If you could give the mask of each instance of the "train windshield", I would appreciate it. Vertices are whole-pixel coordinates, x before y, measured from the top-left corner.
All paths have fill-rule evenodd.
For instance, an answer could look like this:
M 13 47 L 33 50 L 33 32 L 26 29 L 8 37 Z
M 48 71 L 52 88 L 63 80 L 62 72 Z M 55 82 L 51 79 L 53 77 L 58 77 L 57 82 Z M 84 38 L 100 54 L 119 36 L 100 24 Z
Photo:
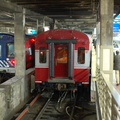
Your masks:
M 3 55 L 1 54 L 2 52 L 2 46 L 0 44 L 0 57 Z
M 14 43 L 8 43 L 7 46 L 7 57 L 14 57 Z
M 67 47 L 58 47 L 57 54 L 57 63 L 67 63 L 68 55 L 68 51 Z
M 78 50 L 78 64 L 84 64 L 85 62 L 85 48 L 83 47 L 79 47 Z

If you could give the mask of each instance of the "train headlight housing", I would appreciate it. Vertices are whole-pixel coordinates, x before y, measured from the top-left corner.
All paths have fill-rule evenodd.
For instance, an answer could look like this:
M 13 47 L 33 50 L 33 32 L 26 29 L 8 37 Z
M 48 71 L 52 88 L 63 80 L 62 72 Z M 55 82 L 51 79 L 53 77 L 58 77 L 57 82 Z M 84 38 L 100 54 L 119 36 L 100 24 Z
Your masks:
M 15 65 L 15 60 L 13 58 L 11 61 L 12 65 Z

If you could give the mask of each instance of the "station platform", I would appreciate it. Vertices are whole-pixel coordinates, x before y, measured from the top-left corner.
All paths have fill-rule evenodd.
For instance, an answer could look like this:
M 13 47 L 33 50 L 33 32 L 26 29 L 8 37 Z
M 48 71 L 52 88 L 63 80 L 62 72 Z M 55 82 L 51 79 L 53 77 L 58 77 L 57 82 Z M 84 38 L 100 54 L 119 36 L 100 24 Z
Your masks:
M 93 94 L 93 98 L 94 98 L 94 94 L 95 94 L 95 98 L 96 98 L 96 111 L 97 111 L 97 120 L 120 120 L 120 112 L 119 111 L 120 111 L 120 85 L 119 84 L 118 85 L 116 80 L 118 78 L 120 79 L 119 77 L 119 75 L 117 75 L 114 70 L 111 71 L 110 72 L 106 72 L 106 73 L 103 71 L 100 70 L 101 66 L 97 64 L 98 60 L 99 59 L 96 53 L 97 50 L 94 49 L 94 47 L 92 46 L 92 83 L 91 83 L 91 87 L 93 86 L 93 88 L 90 89 L 93 90 L 93 93 L 91 95 Z M 93 81 L 96 81 L 96 86 L 94 87 L 94 82 Z M 104 49 L 108 49 L 109 47 Z M 95 89 L 92 89 L 95 88 Z M 116 77 L 118 77 L 116 78 Z M 112 64 L 113 64 L 113 63 Z M 102 64 L 103 65 L 103 64 Z M 118 73 L 118 72 L 117 73 Z

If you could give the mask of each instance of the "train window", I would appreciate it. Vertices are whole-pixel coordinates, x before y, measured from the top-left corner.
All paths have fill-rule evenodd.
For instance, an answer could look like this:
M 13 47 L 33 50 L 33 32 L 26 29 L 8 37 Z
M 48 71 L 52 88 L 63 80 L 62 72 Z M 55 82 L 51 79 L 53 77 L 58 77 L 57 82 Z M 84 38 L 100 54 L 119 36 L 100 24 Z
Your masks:
M 2 46 L 0 44 L 0 57 L 3 55 L 1 54 L 2 52 Z
M 32 55 L 32 53 L 31 48 L 27 48 L 26 51 L 26 55 Z
M 83 47 L 79 47 L 78 50 L 78 64 L 84 64 L 85 62 L 85 48 Z
M 68 52 L 67 47 L 58 47 L 57 52 L 57 63 L 67 63 L 68 56 Z
M 8 43 L 7 46 L 7 57 L 14 57 L 14 43 Z
M 31 55 L 32 55 L 32 53 L 31 48 L 28 48 L 28 54 Z
M 40 59 L 39 62 L 42 63 L 46 63 L 46 47 L 40 47 L 39 50 L 40 55 Z

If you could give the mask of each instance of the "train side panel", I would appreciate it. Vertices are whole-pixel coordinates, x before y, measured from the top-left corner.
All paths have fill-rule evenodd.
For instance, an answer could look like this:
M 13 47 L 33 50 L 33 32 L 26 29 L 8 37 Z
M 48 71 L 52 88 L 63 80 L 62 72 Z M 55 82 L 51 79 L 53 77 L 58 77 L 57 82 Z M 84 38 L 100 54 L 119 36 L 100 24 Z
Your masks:
M 74 53 L 74 78 L 76 82 L 82 82 L 82 84 L 89 84 L 90 79 L 89 81 L 90 71 L 90 56 L 91 58 L 90 53 L 91 53 L 90 50 L 83 50 L 81 49 L 82 52 L 79 54 L 79 50 L 75 50 Z M 80 61 L 79 58 L 79 57 L 81 57 Z M 82 48 L 84 48 L 83 46 Z
M 41 83 L 43 81 L 47 81 L 49 78 L 49 58 L 48 60 L 49 56 L 49 51 L 48 51 L 46 46 L 39 46 L 39 50 L 35 50 L 35 72 L 36 70 L 35 75 L 36 79 L 36 83 Z

